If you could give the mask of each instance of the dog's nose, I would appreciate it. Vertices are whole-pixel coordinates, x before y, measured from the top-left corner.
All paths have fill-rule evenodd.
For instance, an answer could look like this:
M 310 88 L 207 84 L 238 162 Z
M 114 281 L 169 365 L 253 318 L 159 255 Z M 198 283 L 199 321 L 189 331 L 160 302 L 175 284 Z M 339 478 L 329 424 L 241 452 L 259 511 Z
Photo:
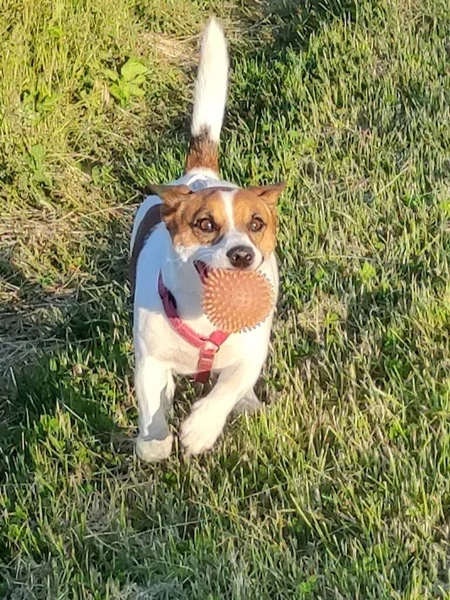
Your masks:
M 255 254 L 252 248 L 248 246 L 238 246 L 233 248 L 232 248 L 227 252 L 227 256 L 232 266 L 239 269 L 243 269 L 247 268 L 251 265 L 255 258 Z

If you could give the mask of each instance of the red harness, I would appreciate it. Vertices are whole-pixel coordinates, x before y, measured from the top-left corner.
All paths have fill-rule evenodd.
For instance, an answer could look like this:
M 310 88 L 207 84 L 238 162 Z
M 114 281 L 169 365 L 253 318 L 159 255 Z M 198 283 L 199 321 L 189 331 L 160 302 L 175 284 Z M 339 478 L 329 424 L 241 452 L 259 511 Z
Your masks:
M 193 346 L 199 349 L 199 357 L 197 365 L 197 372 L 194 379 L 201 383 L 206 383 L 208 380 L 213 367 L 214 358 L 221 346 L 229 337 L 229 333 L 221 331 L 215 331 L 208 337 L 204 337 L 199 335 L 195 332 L 179 317 L 175 298 L 165 285 L 160 272 L 158 280 L 158 291 L 164 307 L 165 313 L 173 329 L 186 341 Z

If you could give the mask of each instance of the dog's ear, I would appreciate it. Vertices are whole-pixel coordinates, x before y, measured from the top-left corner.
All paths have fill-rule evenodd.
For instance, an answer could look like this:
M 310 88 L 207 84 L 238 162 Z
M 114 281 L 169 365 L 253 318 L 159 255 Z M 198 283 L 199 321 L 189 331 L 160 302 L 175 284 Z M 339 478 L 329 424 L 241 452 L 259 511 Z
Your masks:
M 194 193 L 187 185 L 181 184 L 183 185 L 149 185 L 148 188 L 152 193 L 160 197 L 164 205 L 168 210 L 170 212 L 177 209 L 181 202 L 189 198 Z
M 285 186 L 285 182 L 281 182 L 279 183 L 270 185 L 262 186 L 254 186 L 247 188 L 250 192 L 256 195 L 260 198 L 265 201 L 269 208 L 274 209 L 276 205 L 278 199 Z

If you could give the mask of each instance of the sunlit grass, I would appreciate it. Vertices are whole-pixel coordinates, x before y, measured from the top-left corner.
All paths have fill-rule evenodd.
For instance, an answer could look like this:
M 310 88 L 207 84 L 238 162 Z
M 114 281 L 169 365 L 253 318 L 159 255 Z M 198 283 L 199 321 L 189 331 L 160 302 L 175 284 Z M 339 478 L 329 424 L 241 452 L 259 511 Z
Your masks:
M 9 1 L 0 15 L 0 69 L 0 377 L 0 596 L 9 599 L 328 599 L 432 599 L 449 597 L 448 549 L 450 492 L 450 346 L 449 215 L 450 159 L 448 40 L 450 13 L 446 1 L 310 2 L 299 8 L 297 2 L 89 2 L 28 2 L 19 7 Z M 132 454 L 137 418 L 133 393 L 130 305 L 125 282 L 129 233 L 141 186 L 177 177 L 184 161 L 197 37 L 211 9 L 223 18 L 231 39 L 232 79 L 221 156 L 224 177 L 245 185 L 286 179 L 288 186 L 280 208 L 279 256 L 283 283 L 271 354 L 260 385 L 260 395 L 269 405 L 261 415 L 235 419 L 211 455 L 187 461 L 177 452 L 162 466 L 143 465 Z M 200 389 L 182 384 L 171 423 L 177 428 Z

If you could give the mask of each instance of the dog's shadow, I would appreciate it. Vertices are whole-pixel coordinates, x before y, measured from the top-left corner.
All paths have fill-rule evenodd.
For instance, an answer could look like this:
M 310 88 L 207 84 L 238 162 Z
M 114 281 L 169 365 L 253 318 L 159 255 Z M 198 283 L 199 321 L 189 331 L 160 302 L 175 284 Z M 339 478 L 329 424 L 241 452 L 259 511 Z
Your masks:
M 26 456 L 28 471 L 32 471 L 33 458 L 28 451 L 38 440 L 45 441 L 57 425 L 62 428 L 74 426 L 89 443 L 101 445 L 107 457 L 110 449 L 114 452 L 114 464 L 123 459 L 125 464 L 134 451 L 134 439 L 137 433 L 137 410 L 133 387 L 132 310 L 130 288 L 126 282 L 128 249 L 125 243 L 117 247 L 117 223 L 111 227 L 112 244 L 95 253 L 96 268 L 102 275 L 101 285 L 93 286 L 88 290 L 79 290 L 63 304 L 60 297 L 27 277 L 11 260 L 0 274 L 3 281 L 17 288 L 16 301 L 0 304 L 0 312 L 14 316 L 22 323 L 21 335 L 26 336 L 28 326 L 32 325 L 34 310 L 30 299 L 37 298 L 41 304 L 49 305 L 61 302 L 60 320 L 54 320 L 52 311 L 42 314 L 39 326 L 52 343 L 39 349 L 38 339 L 34 351 L 14 356 L 3 373 L 0 433 L 0 470 L 5 476 L 19 454 Z M 215 383 L 216 376 L 204 385 L 178 377 L 173 406 L 169 411 L 169 420 L 175 432 L 189 412 L 193 401 L 205 396 Z M 110 254 L 112 246 L 120 259 L 111 266 Z M 6 334 L 7 324 L 5 320 L 2 332 Z
M 128 415 L 133 412 L 131 385 L 129 305 L 127 301 L 126 288 L 123 284 L 127 251 L 127 238 L 125 234 L 129 227 L 128 216 L 112 219 L 103 233 L 108 243 L 94 247 L 87 260 L 93 272 L 97 274 L 86 286 L 76 285 L 70 290 L 55 290 L 25 273 L 22 263 L 16 261 L 13 250 L 8 246 L 1 247 L 0 280 L 2 290 L 14 290 L 14 293 L 2 294 L 0 298 L 0 444 L 0 478 L 9 477 L 25 461 L 28 471 L 33 471 L 34 458 L 30 453 L 37 442 L 47 443 L 50 438 L 62 436 L 61 445 L 72 445 L 76 436 L 67 433 L 70 427 L 88 437 L 92 446 L 99 445 L 107 451 L 114 436 L 123 435 Z M 68 437 L 56 432 L 59 427 Z M 127 418 L 117 417 L 123 412 Z

